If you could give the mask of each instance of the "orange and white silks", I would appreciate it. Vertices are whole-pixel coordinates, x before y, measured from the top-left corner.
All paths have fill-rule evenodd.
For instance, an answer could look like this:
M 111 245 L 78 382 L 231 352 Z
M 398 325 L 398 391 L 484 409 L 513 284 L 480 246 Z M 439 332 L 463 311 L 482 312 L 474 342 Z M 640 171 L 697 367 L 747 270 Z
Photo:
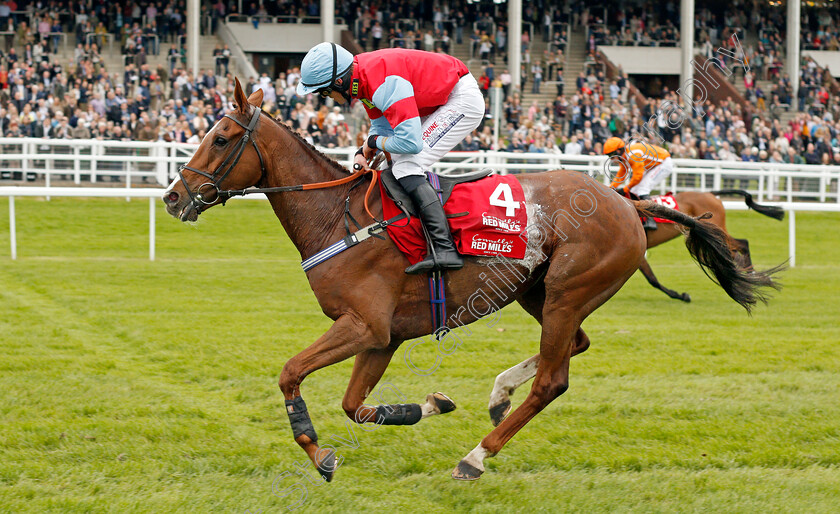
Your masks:
M 627 185 L 628 191 L 641 182 L 646 173 L 648 173 L 661 166 L 668 160 L 670 161 L 670 153 L 666 150 L 658 146 L 643 142 L 637 142 L 630 143 L 626 148 L 624 152 L 618 159 L 618 163 L 620 168 L 616 176 L 611 183 L 611 187 L 619 187 L 627 178 L 628 172 L 632 170 L 629 183 Z

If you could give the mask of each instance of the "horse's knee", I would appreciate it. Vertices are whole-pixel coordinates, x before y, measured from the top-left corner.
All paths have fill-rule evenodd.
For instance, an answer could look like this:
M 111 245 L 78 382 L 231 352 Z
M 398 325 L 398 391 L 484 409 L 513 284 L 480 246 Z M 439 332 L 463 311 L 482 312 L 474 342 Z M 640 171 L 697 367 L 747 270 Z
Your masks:
M 281 372 L 278 384 L 280 389 L 287 398 L 294 397 L 301 380 L 301 374 L 296 365 L 290 359 L 284 366 Z
M 359 424 L 360 420 L 357 417 L 357 412 L 364 403 L 360 401 L 355 399 L 349 399 L 345 397 L 342 402 L 342 408 L 349 419 Z
M 356 420 L 356 409 L 353 408 L 343 407 L 343 409 L 347 417 L 352 421 L 356 423 L 360 423 Z

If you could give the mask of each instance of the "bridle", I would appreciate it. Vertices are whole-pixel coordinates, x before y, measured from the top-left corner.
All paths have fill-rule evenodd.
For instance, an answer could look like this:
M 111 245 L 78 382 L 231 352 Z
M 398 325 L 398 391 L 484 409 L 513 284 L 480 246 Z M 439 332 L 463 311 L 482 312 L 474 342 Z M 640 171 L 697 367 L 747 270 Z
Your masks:
M 220 186 L 238 163 L 249 141 L 252 143 L 259 159 L 262 174 L 260 183 L 265 175 L 265 165 L 260 151 L 255 141 L 251 136 L 256 127 L 262 112 L 261 108 L 256 108 L 247 126 L 228 114 L 224 116 L 243 128 L 245 132 L 234 148 L 212 174 L 189 166 L 185 164 L 179 167 L 178 174 L 186 190 L 192 205 L 198 215 L 205 207 L 214 203 L 222 198 Z M 184 168 L 211 180 L 200 185 L 194 194 L 188 187 L 183 175 Z M 211 201 L 210 197 L 211 192 L 215 192 Z M 222 204 L 228 199 L 224 197 Z
M 312 190 L 333 187 L 351 182 L 371 172 L 373 177 L 365 195 L 365 210 L 371 218 L 376 219 L 368 206 L 369 198 L 378 179 L 379 170 L 367 166 L 363 167 L 357 164 L 353 166 L 354 172 L 346 177 L 326 182 L 262 188 L 253 187 L 237 190 L 223 190 L 220 186 L 238 163 L 249 141 L 252 143 L 259 159 L 261 170 L 261 177 L 257 184 L 264 181 L 266 174 L 265 164 L 260 151 L 252 135 L 260 118 L 262 110 L 257 106 L 247 126 L 228 114 L 224 116 L 244 128 L 245 132 L 231 152 L 212 174 L 186 165 L 180 165 L 178 174 L 190 199 L 191 204 L 198 216 L 205 208 L 218 202 L 225 204 L 227 200 L 233 197 L 262 193 L 275 193 Z M 187 185 L 183 175 L 185 169 L 198 174 L 211 180 L 200 185 L 194 193 Z M 390 162 L 390 155 L 385 154 Z

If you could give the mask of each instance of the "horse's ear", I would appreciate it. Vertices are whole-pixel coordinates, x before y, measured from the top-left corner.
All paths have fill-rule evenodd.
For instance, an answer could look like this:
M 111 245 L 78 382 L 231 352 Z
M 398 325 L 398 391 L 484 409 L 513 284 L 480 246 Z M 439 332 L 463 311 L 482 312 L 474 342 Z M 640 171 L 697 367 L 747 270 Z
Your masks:
M 237 111 L 246 115 L 248 111 L 248 101 L 243 91 L 241 84 L 237 78 L 235 78 L 234 95 L 234 99 L 236 106 Z
M 263 101 L 263 90 L 260 88 L 253 92 L 248 98 L 247 102 L 255 107 L 260 108 Z

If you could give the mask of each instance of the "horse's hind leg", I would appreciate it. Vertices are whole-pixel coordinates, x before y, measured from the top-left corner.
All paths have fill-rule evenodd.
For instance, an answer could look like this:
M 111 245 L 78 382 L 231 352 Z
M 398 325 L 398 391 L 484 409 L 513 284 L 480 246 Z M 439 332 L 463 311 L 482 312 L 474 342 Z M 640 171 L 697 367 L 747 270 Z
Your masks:
M 517 432 L 552 401 L 567 390 L 569 365 L 572 349 L 572 340 L 579 323 L 575 318 L 575 312 L 562 309 L 546 317 L 543 326 L 540 348 L 540 357 L 534 382 L 528 395 L 522 404 L 516 409 L 482 440 L 480 444 L 465 457 L 452 472 L 452 478 L 466 480 L 477 480 L 484 471 L 483 461 L 486 457 L 495 455 Z
M 647 260 L 643 259 L 639 269 L 647 280 L 651 286 L 662 291 L 671 298 L 681 300 L 686 302 L 690 302 L 690 297 L 688 293 L 683 293 L 681 294 L 662 285 L 655 276 Z
M 644 237 L 641 233 L 641 227 L 636 226 L 637 232 L 633 244 L 614 245 L 599 255 L 598 259 L 583 258 L 586 253 L 568 258 L 568 254 L 554 255 L 545 278 L 545 299 L 542 311 L 542 327 L 536 375 L 525 401 L 486 436 L 453 470 L 452 478 L 464 480 L 476 480 L 484 470 L 483 462 L 486 457 L 496 455 L 509 440 L 552 401 L 566 391 L 569 385 L 569 365 L 581 324 L 588 315 L 614 295 L 636 270 L 644 251 Z M 608 238 L 608 234 L 601 234 L 604 241 Z M 589 240 L 597 247 L 600 242 Z M 627 223 L 630 228 L 631 221 L 628 215 Z M 581 339 L 586 337 L 581 331 Z
M 538 354 L 504 371 L 497 376 L 491 393 L 488 407 L 491 421 L 495 427 L 509 414 L 511 406 L 510 397 L 516 389 L 535 376 L 540 357 Z M 530 288 L 527 292 L 517 299 L 518 303 L 542 325 L 542 318 L 545 299 L 545 284 L 544 279 Z
M 742 266 L 746 269 L 752 269 L 753 265 L 752 264 L 751 257 L 748 240 L 744 239 L 736 239 L 732 238 L 732 246 L 735 251 L 740 258 Z
M 494 426 L 498 426 L 508 414 L 511 408 L 511 404 L 510 397 L 517 388 L 535 376 L 540 359 L 540 355 L 538 354 L 504 371 L 497 376 L 491 394 L 488 408 L 491 421 Z
M 342 402 L 342 407 L 349 418 L 359 424 L 367 422 L 389 425 L 412 425 L 424 418 L 437 414 L 443 414 L 455 410 L 455 403 L 442 393 L 428 394 L 424 404 L 386 404 L 384 398 L 373 395 L 380 403 L 375 406 L 364 404 L 365 399 L 371 394 L 382 376 L 399 344 L 392 342 L 391 346 L 385 349 L 372 349 L 357 354 L 349 384 Z M 394 391 L 397 395 L 402 396 L 399 392 Z
M 490 418 L 494 426 L 498 426 L 510 411 L 511 405 L 510 398 L 517 388 L 535 376 L 541 355 L 538 354 L 499 374 L 496 379 L 490 396 L 489 409 Z M 579 328 L 576 334 L 572 353 L 572 357 L 585 351 L 590 346 L 590 340 L 583 330 Z

